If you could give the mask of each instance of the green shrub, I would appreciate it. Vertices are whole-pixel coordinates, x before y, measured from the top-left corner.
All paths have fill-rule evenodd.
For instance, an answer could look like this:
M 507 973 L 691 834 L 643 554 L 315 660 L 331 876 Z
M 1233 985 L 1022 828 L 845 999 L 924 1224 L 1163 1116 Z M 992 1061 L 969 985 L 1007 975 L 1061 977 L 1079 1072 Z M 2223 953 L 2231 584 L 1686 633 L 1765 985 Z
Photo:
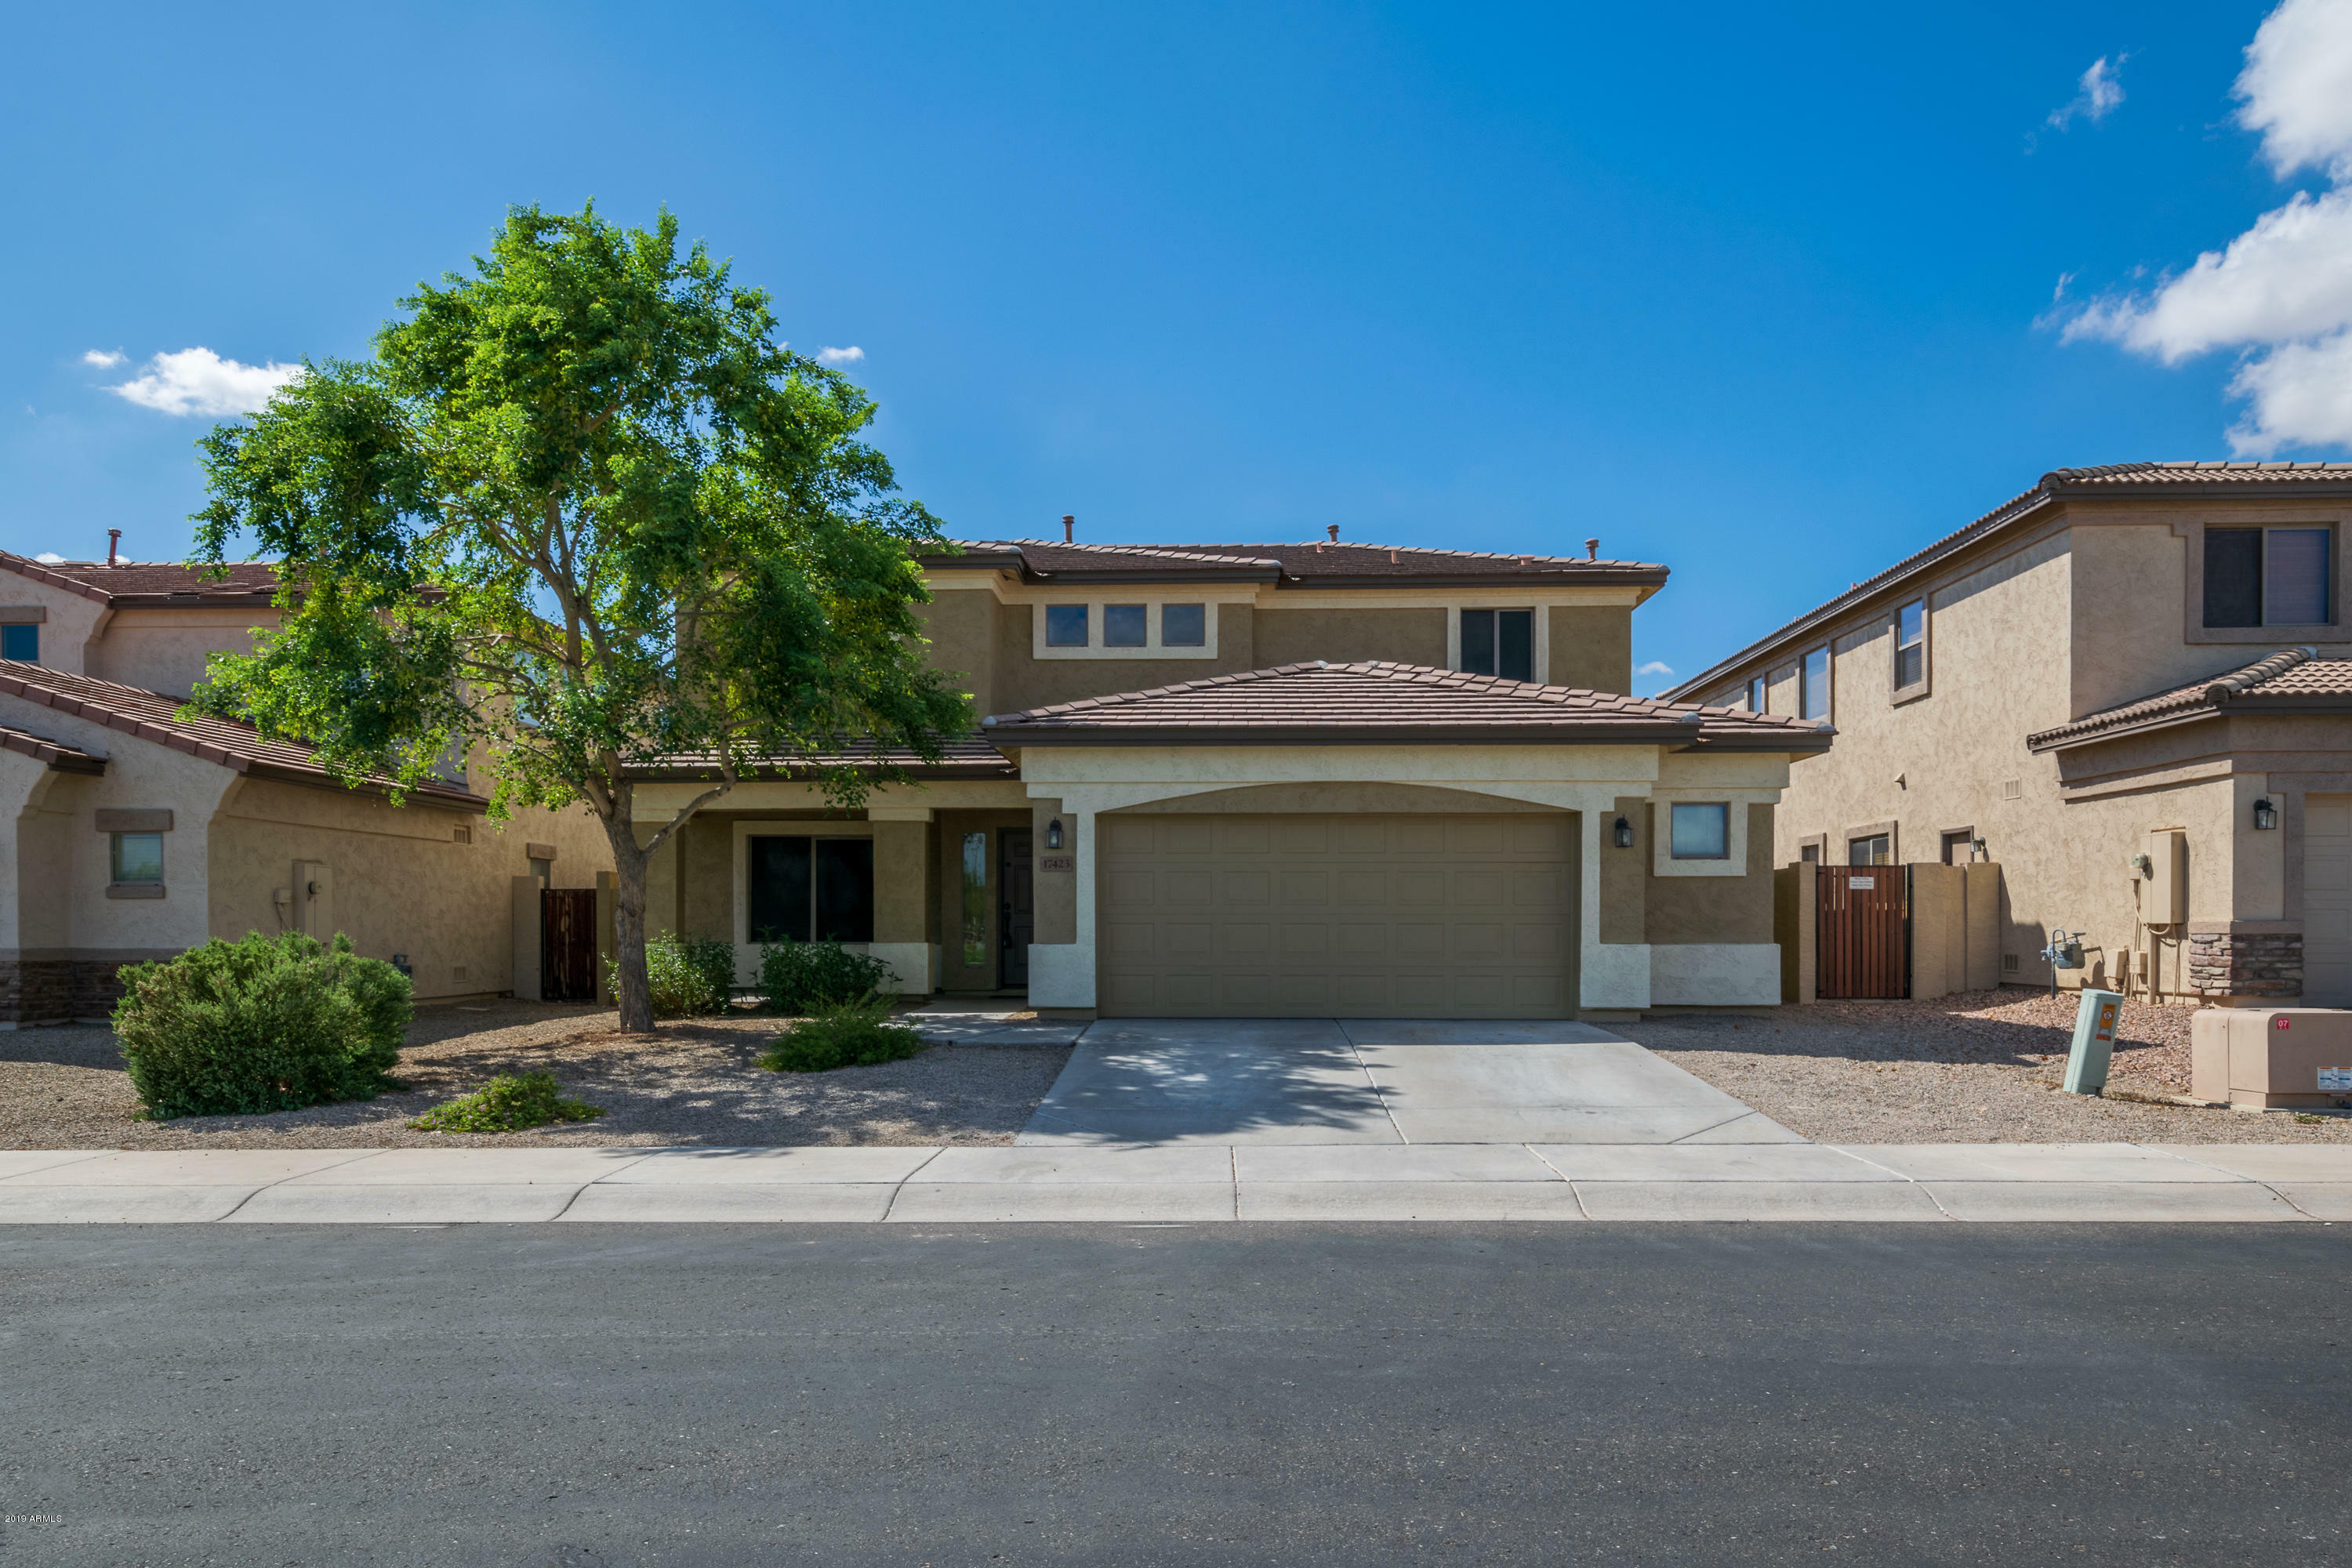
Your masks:
M 558 1122 L 590 1121 L 605 1114 L 604 1109 L 564 1098 L 551 1072 L 537 1071 L 518 1075 L 502 1075 L 493 1078 L 482 1089 L 436 1107 L 408 1123 L 412 1129 L 427 1131 L 501 1133 Z
M 889 1003 L 884 999 L 871 998 L 824 1006 L 789 1030 L 760 1059 L 761 1065 L 775 1071 L 814 1072 L 851 1066 L 876 1065 L 913 1056 L 927 1047 L 916 1029 L 889 1022 Z
M 895 973 L 887 963 L 866 954 L 853 953 L 837 942 L 786 942 L 762 947 L 759 984 L 763 1008 L 782 1015 L 808 1016 L 828 1006 L 860 1001 L 896 983 Z
M 281 1111 L 334 1100 L 372 1098 L 382 1089 L 400 1087 L 389 1075 L 413 1013 L 412 983 L 386 962 L 357 956 L 349 937 L 338 932 L 331 948 L 299 931 L 270 938 L 255 931 L 235 944 L 216 939 L 167 962 L 127 964 L 119 972 L 125 992 L 112 1016 L 131 1079 L 151 1118 Z
M 656 1018 L 709 1016 L 726 1013 L 732 993 L 736 961 L 733 944 L 725 940 L 686 936 L 666 931 L 650 936 L 646 946 L 652 1012 Z M 608 990 L 617 994 L 618 985 L 613 961 L 605 960 Z

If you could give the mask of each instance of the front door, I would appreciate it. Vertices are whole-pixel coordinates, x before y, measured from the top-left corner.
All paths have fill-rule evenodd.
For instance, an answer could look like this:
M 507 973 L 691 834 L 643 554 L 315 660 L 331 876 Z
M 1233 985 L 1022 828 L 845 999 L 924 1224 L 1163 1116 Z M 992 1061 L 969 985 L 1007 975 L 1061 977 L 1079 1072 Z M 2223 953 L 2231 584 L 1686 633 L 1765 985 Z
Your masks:
M 1004 988 L 1025 987 L 1028 982 L 1028 949 L 1034 935 L 1034 886 L 1033 830 L 1006 829 L 1000 832 L 999 892 L 1000 984 Z

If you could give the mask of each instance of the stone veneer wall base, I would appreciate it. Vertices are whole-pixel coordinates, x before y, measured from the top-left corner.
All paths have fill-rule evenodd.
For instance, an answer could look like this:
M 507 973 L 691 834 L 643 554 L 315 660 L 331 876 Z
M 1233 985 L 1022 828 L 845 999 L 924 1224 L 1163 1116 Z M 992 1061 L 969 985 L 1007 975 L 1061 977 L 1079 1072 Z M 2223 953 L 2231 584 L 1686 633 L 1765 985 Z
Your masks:
M 2303 990 L 2303 936 L 2295 932 L 2192 932 L 2189 938 L 2189 973 L 2191 987 L 2204 998 L 2240 997 L 2289 999 L 2300 997 Z

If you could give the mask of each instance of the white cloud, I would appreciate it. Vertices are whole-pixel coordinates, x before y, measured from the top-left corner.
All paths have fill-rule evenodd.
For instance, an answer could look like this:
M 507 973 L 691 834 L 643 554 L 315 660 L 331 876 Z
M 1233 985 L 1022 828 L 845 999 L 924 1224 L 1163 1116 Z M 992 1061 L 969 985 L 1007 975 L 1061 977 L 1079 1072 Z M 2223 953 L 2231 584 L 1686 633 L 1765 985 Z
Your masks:
M 304 374 L 301 365 L 273 363 L 255 366 L 222 357 L 205 347 L 154 354 L 142 372 L 129 382 L 107 388 L 128 401 L 171 415 L 226 416 L 256 412 L 267 404 L 271 395 Z
M 2263 134 L 2263 154 L 2280 177 L 2306 167 L 2323 170 L 2338 183 L 2352 183 L 2352 11 L 2339 0 L 2284 0 L 2262 25 L 2245 53 L 2247 63 L 2234 88 L 2242 103 L 2239 122 Z
M 824 363 L 835 365 L 857 363 L 865 360 L 866 354 L 862 347 L 853 345 L 845 347 L 824 347 L 820 349 L 816 357 Z
M 2262 156 L 2281 177 L 2305 167 L 2322 170 L 2331 187 L 2315 195 L 2301 190 L 2219 251 L 2203 252 L 2187 270 L 2166 277 L 2149 293 L 2113 292 L 2043 320 L 2062 324 L 2062 341 L 2106 340 L 2169 365 L 2214 350 L 2236 349 L 2242 359 L 2228 390 L 2248 406 L 2229 437 L 2240 454 L 2269 454 L 2287 445 L 2352 445 L 2352 6 L 2344 0 L 2284 0 L 2258 29 L 2235 87 L 2241 124 L 2262 134 Z
M 1635 674 L 1642 676 L 1656 675 L 1672 676 L 1675 673 L 1671 667 L 1662 661 L 1653 660 L 1643 664 L 1636 668 Z
M 38 563 L 51 565 L 64 563 L 67 558 L 54 552 L 42 552 L 32 558 Z
M 2112 58 L 2101 57 L 2084 71 L 2078 81 L 2079 91 L 2074 99 L 2051 113 L 2045 121 L 2050 127 L 2063 131 L 2079 116 L 2095 124 L 2122 103 L 2126 96 L 2118 79 L 2119 72 L 2128 55 L 2120 53 Z
M 127 355 L 121 352 L 90 350 L 86 352 L 81 357 L 85 363 L 101 368 L 111 368 L 125 362 Z

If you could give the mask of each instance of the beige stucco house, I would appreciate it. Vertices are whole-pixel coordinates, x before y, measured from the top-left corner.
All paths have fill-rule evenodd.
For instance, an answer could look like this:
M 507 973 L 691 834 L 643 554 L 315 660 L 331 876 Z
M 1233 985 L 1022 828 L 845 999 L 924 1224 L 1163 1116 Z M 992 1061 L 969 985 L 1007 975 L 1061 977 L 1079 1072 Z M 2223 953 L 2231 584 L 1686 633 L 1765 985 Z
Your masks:
M 814 784 L 784 773 L 743 783 L 667 844 L 652 868 L 650 924 L 733 940 L 748 981 L 764 937 L 837 937 L 885 958 L 906 990 L 1021 995 L 1038 1007 L 1113 1016 L 1539 1016 L 1777 1003 L 1780 963 L 1772 934 L 1773 816 L 1794 759 L 1830 743 L 1822 727 L 1790 718 L 1631 698 L 1631 616 L 1667 578 L 1654 564 L 1338 543 L 1101 546 L 1029 541 L 978 542 L 925 561 L 932 659 L 962 677 L 984 723 L 911 784 L 878 787 L 860 812 L 827 813 Z M 646 837 L 707 784 L 708 769 L 684 759 L 646 770 L 636 800 Z
M 394 806 L 381 792 L 343 788 L 299 747 L 267 743 L 243 724 L 175 717 L 211 651 L 248 649 L 253 629 L 274 623 L 274 575 L 267 565 L 235 566 L 224 580 L 183 564 L 32 561 L 0 552 L 0 1026 L 104 1016 L 118 992 L 113 974 L 122 963 L 169 956 L 212 938 L 300 929 L 323 937 L 345 931 L 365 954 L 406 963 L 422 999 L 494 994 L 513 986 L 515 879 L 561 886 L 591 886 L 612 861 L 600 827 L 583 811 L 525 813 L 500 831 L 459 773 Z
M 1682 684 L 1666 695 L 1833 722 L 1837 745 L 1795 767 L 1775 826 L 1775 859 L 1847 864 L 1996 859 L 2004 889 L 2000 965 L 2004 980 L 2047 983 L 2052 972 L 2040 957 L 2052 928 L 2085 932 L 2085 965 L 2059 978 L 2172 999 L 2256 1003 L 2299 995 L 2311 1005 L 2352 1005 L 2352 646 L 2345 531 L 2352 522 L 2352 464 L 2126 463 L 2048 473 L 2033 488 Z

